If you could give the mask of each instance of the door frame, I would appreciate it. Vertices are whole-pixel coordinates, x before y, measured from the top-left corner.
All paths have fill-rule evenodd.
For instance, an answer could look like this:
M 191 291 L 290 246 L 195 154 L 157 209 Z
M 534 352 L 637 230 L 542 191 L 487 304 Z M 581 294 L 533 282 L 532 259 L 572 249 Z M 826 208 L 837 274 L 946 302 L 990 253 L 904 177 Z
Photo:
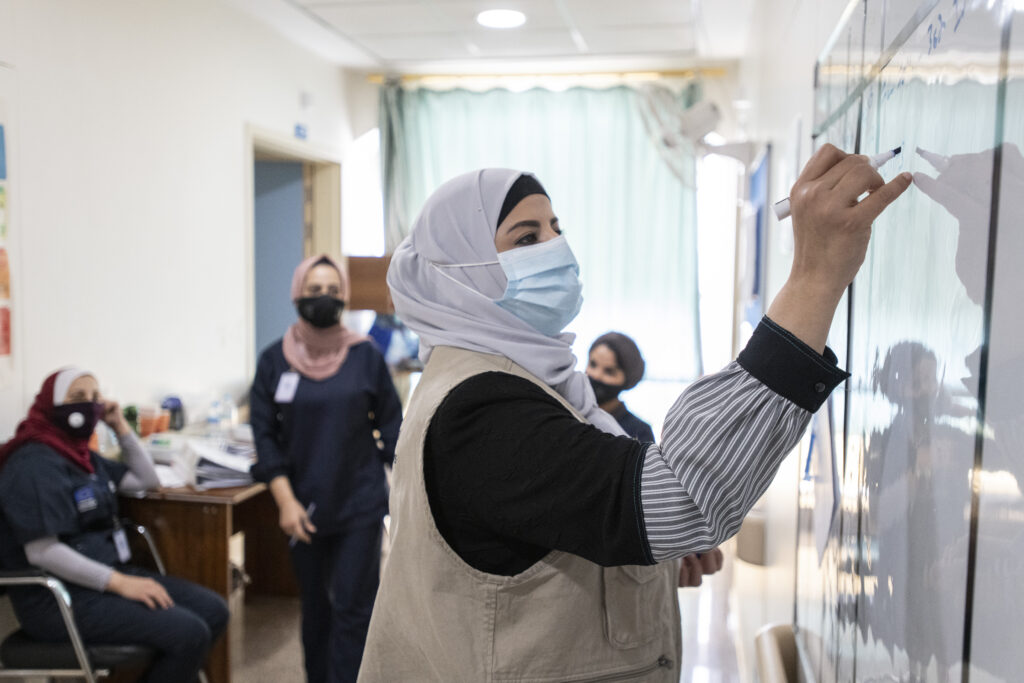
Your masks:
M 254 206 L 255 198 L 254 177 L 256 161 L 286 161 L 303 163 L 304 184 L 307 189 L 309 213 L 304 221 L 309 229 L 303 240 L 306 256 L 316 253 L 326 253 L 340 260 L 341 254 L 341 164 L 339 154 L 333 150 L 250 124 L 245 127 L 244 161 L 243 165 L 245 208 L 244 271 L 246 279 L 246 313 L 246 371 L 248 376 L 254 375 L 256 362 L 255 335 L 255 290 L 254 255 L 255 225 Z

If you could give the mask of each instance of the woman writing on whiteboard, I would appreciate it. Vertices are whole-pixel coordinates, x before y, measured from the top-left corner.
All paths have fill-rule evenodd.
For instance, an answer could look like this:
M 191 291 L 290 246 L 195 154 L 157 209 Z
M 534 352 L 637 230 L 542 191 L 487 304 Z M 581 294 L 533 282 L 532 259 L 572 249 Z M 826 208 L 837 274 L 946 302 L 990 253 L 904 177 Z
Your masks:
M 258 458 L 252 470 L 255 478 L 268 483 L 279 509 L 281 530 L 291 538 L 291 556 L 301 589 L 303 645 L 307 678 L 311 683 L 353 681 L 357 675 L 379 578 L 382 520 L 388 509 L 384 466 L 392 464 L 401 416 L 401 406 L 382 355 L 368 337 L 358 335 L 341 325 L 340 315 L 348 294 L 348 281 L 339 265 L 326 255 L 307 258 L 294 271 L 291 296 L 300 317 L 283 336 L 261 353 L 251 392 L 251 418 Z
M 391 554 L 374 610 L 360 680 L 677 680 L 681 643 L 677 598 L 677 558 L 711 549 L 734 533 L 826 395 L 846 377 L 824 344 L 836 305 L 864 258 L 873 219 L 910 184 L 904 175 L 886 185 L 864 157 L 849 156 L 827 145 L 812 158 L 792 190 L 796 259 L 789 279 L 737 361 L 689 386 L 669 411 L 661 444 L 645 444 L 625 436 L 613 418 L 598 408 L 585 374 L 577 372 L 565 328 L 582 306 L 577 265 L 544 188 L 533 175 L 491 168 L 459 176 L 440 187 L 426 202 L 410 234 L 393 255 L 388 280 L 399 317 L 420 336 L 425 369 L 404 421 L 394 475 Z

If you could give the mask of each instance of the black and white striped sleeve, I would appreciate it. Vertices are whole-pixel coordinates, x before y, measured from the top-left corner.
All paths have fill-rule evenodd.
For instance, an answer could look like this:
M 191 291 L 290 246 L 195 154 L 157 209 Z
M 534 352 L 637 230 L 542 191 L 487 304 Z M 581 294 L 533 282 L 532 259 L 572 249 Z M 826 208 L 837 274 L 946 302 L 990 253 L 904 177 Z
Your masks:
M 738 359 L 718 373 L 704 377 L 688 387 L 666 415 L 661 445 L 650 445 L 644 455 L 640 497 L 647 540 L 654 561 L 661 561 L 711 549 L 736 533 L 744 516 L 768 487 L 781 462 L 799 440 L 811 418 L 833 389 L 850 375 L 836 367 L 836 357 L 829 348 L 821 356 L 765 316 Z

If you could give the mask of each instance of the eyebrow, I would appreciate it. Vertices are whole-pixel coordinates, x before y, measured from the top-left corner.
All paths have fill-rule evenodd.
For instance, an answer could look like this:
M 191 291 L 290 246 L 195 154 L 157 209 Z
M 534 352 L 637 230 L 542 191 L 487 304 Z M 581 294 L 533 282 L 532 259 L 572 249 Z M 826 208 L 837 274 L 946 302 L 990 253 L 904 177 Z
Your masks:
M 506 227 L 506 232 L 511 232 L 519 228 L 527 227 L 540 229 L 542 224 L 538 221 L 529 219 L 520 221 L 507 228 Z M 550 224 L 553 225 L 559 222 L 558 216 L 551 219 Z

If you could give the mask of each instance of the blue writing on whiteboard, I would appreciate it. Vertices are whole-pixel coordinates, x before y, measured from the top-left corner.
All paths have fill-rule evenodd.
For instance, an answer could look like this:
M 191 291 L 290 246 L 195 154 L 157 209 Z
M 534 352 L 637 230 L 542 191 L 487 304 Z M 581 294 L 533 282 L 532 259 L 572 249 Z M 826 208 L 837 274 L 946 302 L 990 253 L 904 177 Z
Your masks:
M 890 80 L 888 85 L 883 85 L 880 95 L 880 103 L 885 103 L 906 85 L 906 80 L 905 76 L 908 68 L 905 64 L 900 66 L 896 72 Z
M 953 0 L 952 4 L 954 16 L 956 20 L 953 27 L 953 31 L 957 32 L 967 10 L 967 0 Z
M 943 31 L 947 25 L 941 14 L 938 14 L 935 22 L 931 23 L 928 27 L 928 54 L 931 54 L 933 50 L 937 49 L 942 40 Z

